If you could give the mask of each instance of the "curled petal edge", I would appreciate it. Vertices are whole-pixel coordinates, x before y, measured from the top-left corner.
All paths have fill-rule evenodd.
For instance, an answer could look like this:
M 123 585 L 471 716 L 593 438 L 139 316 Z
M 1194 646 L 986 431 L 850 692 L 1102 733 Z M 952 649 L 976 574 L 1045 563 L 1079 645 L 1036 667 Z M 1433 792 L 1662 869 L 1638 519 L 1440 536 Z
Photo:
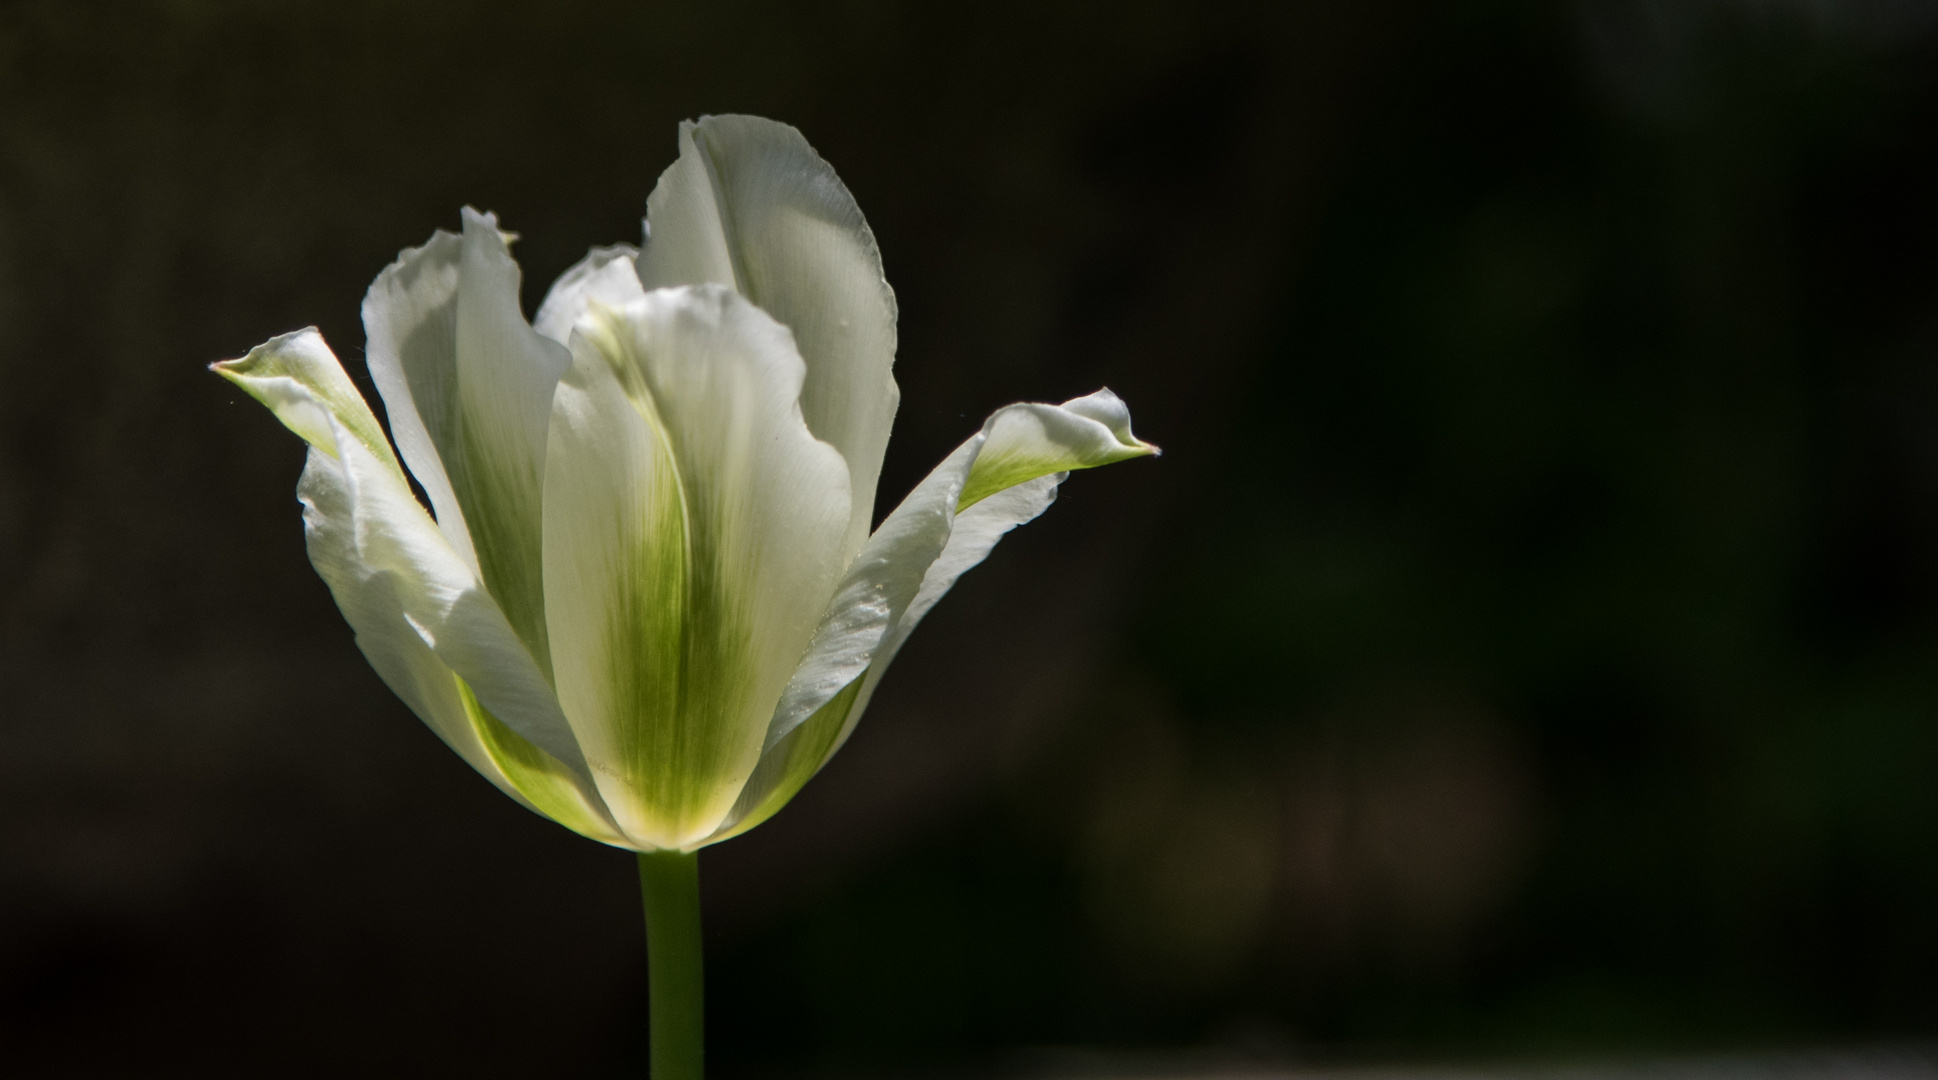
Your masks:
M 1057 405 L 1023 403 L 996 410 L 977 433 L 955 450 L 884 520 L 852 563 L 771 720 L 761 760 L 727 820 L 703 845 L 744 833 L 780 809 L 839 748 L 858 721 L 889 663 L 918 623 L 966 571 L 983 561 L 1005 533 L 1041 514 L 1054 501 L 1057 487 L 1071 471 L 1159 453 L 1158 448 L 1132 435 L 1128 409 L 1115 394 L 1107 389 Z
M 592 839 L 632 848 L 584 780 L 584 766 L 564 724 L 550 693 L 493 602 L 412 496 L 376 420 L 314 328 L 272 339 L 243 358 L 210 366 L 269 407 L 285 425 L 312 445 L 299 488 L 309 552 L 374 669 L 426 724 L 478 771 L 523 804 Z M 510 724 L 480 701 L 481 697 L 522 722 Z M 462 670 L 483 689 L 477 694 Z

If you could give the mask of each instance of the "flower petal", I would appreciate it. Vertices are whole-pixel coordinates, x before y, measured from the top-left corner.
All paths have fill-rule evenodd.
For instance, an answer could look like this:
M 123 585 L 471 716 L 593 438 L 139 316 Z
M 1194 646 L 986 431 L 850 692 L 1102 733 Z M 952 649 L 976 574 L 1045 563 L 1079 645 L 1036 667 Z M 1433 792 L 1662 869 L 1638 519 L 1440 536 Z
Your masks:
M 609 307 L 620 307 L 644 295 L 635 267 L 638 249 L 628 245 L 593 248 L 587 256 L 559 277 L 540 306 L 532 326 L 540 335 L 567 345 L 572 328 L 595 301 Z
M 1139 440 L 1131 433 L 1128 409 L 1108 388 L 1060 405 L 1018 404 L 996 411 L 985 424 L 986 443 L 961 494 L 959 508 L 966 509 L 990 495 L 1041 476 L 1159 453 L 1157 447 Z
M 382 462 L 397 470 L 397 462 L 373 414 L 315 327 L 272 338 L 239 359 L 212 364 L 210 369 L 234 383 L 269 408 L 288 428 L 332 458 L 338 455 L 334 433 L 339 424 Z
M 465 209 L 462 239 L 439 234 L 426 247 L 407 252 L 375 281 L 364 303 L 370 366 L 391 415 L 403 456 L 430 496 L 447 540 L 475 567 L 542 671 L 549 671 L 539 546 L 544 460 L 553 389 L 571 360 L 564 347 L 531 329 L 517 304 L 520 274 L 494 217 Z
M 791 329 L 807 370 L 800 404 L 809 431 L 844 455 L 854 495 L 845 550 L 858 552 L 869 533 L 879 472 L 900 394 L 891 373 L 896 345 L 896 300 L 884 277 L 876 241 L 853 198 L 834 171 L 793 127 L 754 116 L 709 116 L 681 126 L 679 159 L 666 170 L 648 201 L 649 236 L 637 264 L 645 288 L 712 282 L 730 286 Z
M 615 819 L 641 845 L 684 849 L 710 833 L 729 810 L 758 759 L 770 716 L 840 576 L 850 507 L 847 466 L 835 450 L 811 436 L 797 406 L 804 366 L 787 330 L 751 303 L 719 285 L 656 290 L 620 310 L 593 305 L 572 336 L 573 364 L 555 398 L 545 491 L 544 546 L 547 608 L 559 695 Z
M 522 804 L 588 837 L 612 844 L 627 845 L 589 784 L 556 758 L 531 743 L 485 709 L 468 686 L 435 654 L 405 613 L 397 592 L 399 575 L 370 567 L 356 552 L 353 489 L 341 464 L 318 447 L 314 447 L 299 486 L 309 556 L 356 635 L 358 647 L 382 679 L 439 737 L 477 771 Z
M 475 572 L 478 564 L 462 509 L 440 456 L 440 447 L 458 445 L 458 408 L 456 392 L 456 299 L 463 242 L 459 236 L 440 230 L 423 246 L 406 250 L 373 281 L 361 310 L 367 338 L 366 363 L 385 406 L 391 434 L 406 466 L 429 497 L 439 528 L 452 548 Z
M 371 571 L 395 574 L 395 589 L 405 617 L 444 663 L 473 687 L 481 701 L 510 727 L 551 755 L 576 767 L 583 758 L 548 683 L 491 595 L 455 554 L 399 476 L 383 467 L 357 444 L 340 445 L 343 477 L 353 518 L 355 554 Z
M 987 437 L 980 431 L 927 476 L 884 521 L 849 567 L 778 704 L 767 733 L 764 748 L 771 749 L 860 676 L 873 661 L 885 634 L 899 621 L 919 590 L 926 573 L 943 551 L 951 535 L 959 494 Z
M 576 830 L 611 843 L 620 839 L 582 774 L 583 761 L 549 690 L 498 609 L 414 498 L 373 417 L 320 335 L 312 329 L 272 339 L 243 358 L 212 367 L 260 399 L 313 447 L 298 489 L 311 559 L 355 631 L 360 648 L 387 684 L 449 745 L 501 788 Z M 490 711 L 473 696 L 460 674 L 476 682 Z
M 491 763 L 465 713 L 455 678 L 405 618 L 395 591 L 395 576 L 366 567 L 356 555 L 349 486 L 336 459 L 319 444 L 313 446 L 297 490 L 304 508 L 305 538 L 312 563 L 335 597 L 338 607 L 354 631 L 359 648 L 386 684 L 435 732 L 473 767 L 515 795 L 507 780 Z
M 465 715 L 484 752 L 527 806 L 582 835 L 615 846 L 638 850 L 635 845 L 618 829 L 596 791 L 580 774 L 518 735 L 482 705 L 468 684 L 452 675 Z
M 1128 410 L 1113 393 L 1105 390 L 1060 405 L 1020 404 L 1002 408 L 925 479 L 880 526 L 851 565 L 770 721 L 762 764 L 712 843 L 744 831 L 777 810 L 836 749 L 859 719 L 879 679 L 913 628 L 965 571 L 982 561 L 1006 532 L 1046 510 L 1068 471 L 1158 452 L 1131 435 Z M 967 493 L 979 486 L 985 493 L 972 500 Z
M 730 813 L 701 844 L 708 845 L 742 834 L 768 819 L 785 805 L 818 772 L 850 728 L 848 722 L 865 681 L 857 678 L 806 720 L 765 751 Z

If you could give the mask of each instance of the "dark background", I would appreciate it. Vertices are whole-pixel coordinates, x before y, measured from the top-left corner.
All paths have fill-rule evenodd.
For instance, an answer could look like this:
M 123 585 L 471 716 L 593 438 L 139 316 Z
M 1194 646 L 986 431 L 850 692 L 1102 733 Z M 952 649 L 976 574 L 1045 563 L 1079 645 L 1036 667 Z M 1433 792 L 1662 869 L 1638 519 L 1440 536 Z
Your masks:
M 375 271 L 471 203 L 520 232 L 528 304 L 590 244 L 629 240 L 683 117 L 742 110 L 793 122 L 836 165 L 873 223 L 901 304 L 903 404 L 882 487 L 884 510 L 999 404 L 1116 388 L 1166 456 L 1075 476 L 1051 514 L 1013 535 L 916 634 L 849 748 L 773 823 L 704 854 L 714 1075 L 1018 1075 L 1169 1063 L 1550 1059 L 1888 1042 L 1938 1035 L 1938 37 L 1932 4 L 1793 0 L 1196 3 L 537 3 L 14 0 L 0 5 L 0 1051 L 15 1076 L 621 1076 L 643 1068 L 644 953 L 631 860 L 518 809 L 446 751 L 371 674 L 301 552 L 298 441 L 202 365 L 316 322 L 363 382 L 357 304 Z

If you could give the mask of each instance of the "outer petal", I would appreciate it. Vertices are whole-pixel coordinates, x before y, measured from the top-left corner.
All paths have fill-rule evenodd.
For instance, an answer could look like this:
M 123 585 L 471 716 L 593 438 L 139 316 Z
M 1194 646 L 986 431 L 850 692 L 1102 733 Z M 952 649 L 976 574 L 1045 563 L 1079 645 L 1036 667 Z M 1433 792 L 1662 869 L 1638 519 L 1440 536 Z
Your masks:
M 548 753 L 576 767 L 583 759 L 552 691 L 496 602 L 443 540 L 434 523 L 412 496 L 402 477 L 382 467 L 358 445 L 341 446 L 342 472 L 354 518 L 354 541 L 358 558 L 374 571 L 395 575 L 395 590 L 404 615 L 443 662 L 473 687 L 483 704 L 510 727 Z
M 1157 453 L 1157 448 L 1138 439 L 1131 433 L 1128 409 L 1108 388 L 1057 406 L 1021 403 L 996 411 L 984 425 L 987 440 L 962 491 L 959 508 L 966 509 L 988 496 L 1035 478 L 1074 469 L 1087 468 Z
M 522 804 L 588 837 L 621 846 L 628 846 L 591 787 L 561 761 L 532 744 L 484 708 L 470 688 L 439 658 L 407 616 L 397 593 L 398 575 L 368 566 L 356 551 L 352 486 L 339 462 L 314 447 L 298 490 L 303 503 L 307 543 L 312 562 L 330 588 L 364 655 L 387 685 L 456 752 L 493 783 Z
M 546 593 L 559 693 L 607 803 L 626 832 L 644 846 L 690 847 L 717 827 L 755 766 L 773 708 L 808 642 L 844 564 L 843 540 L 850 514 L 847 466 L 835 450 L 810 435 L 797 404 L 804 368 L 786 328 L 725 287 L 657 290 L 619 310 L 594 305 L 573 336 L 574 365 L 556 394 L 545 494 Z
M 364 302 L 370 366 L 391 416 L 405 460 L 430 495 L 446 537 L 478 572 L 540 667 L 549 671 L 539 546 L 544 459 L 553 388 L 570 361 L 565 349 L 527 326 L 518 306 L 519 272 L 493 217 L 466 209 L 462 239 L 440 234 L 424 247 L 407 252 L 374 283 Z
M 334 434 L 339 426 L 362 444 L 374 456 L 396 471 L 397 463 L 377 421 L 315 327 L 276 337 L 250 351 L 244 358 L 212 364 L 210 369 L 242 388 L 266 406 L 291 430 L 333 459 L 338 456 Z
M 732 287 L 792 330 L 807 369 L 800 405 L 810 432 L 839 450 L 848 464 L 854 500 L 846 537 L 847 552 L 859 551 L 869 532 L 877 481 L 899 395 L 891 373 L 896 345 L 896 301 L 885 279 L 876 242 L 854 199 L 832 169 L 794 128 L 753 116 L 713 116 L 681 125 L 680 158 L 662 176 L 648 202 L 649 237 L 637 264 L 645 288 L 714 282 Z
M 313 446 L 299 489 L 311 558 L 354 630 L 360 647 L 380 675 L 421 718 L 474 767 L 519 800 L 590 837 L 622 843 L 596 796 L 567 763 L 581 760 L 557 706 L 496 608 L 414 499 L 371 414 L 318 334 L 308 330 L 270 340 L 242 359 L 214 365 L 214 369 L 260 398 Z M 491 714 L 453 669 L 469 674 L 518 730 Z
M 391 432 L 403 461 L 430 499 L 439 527 L 451 547 L 476 571 L 477 560 L 462 509 L 440 455 L 440 447 L 457 447 L 459 409 L 456 392 L 456 298 L 463 244 L 460 237 L 440 230 L 423 246 L 404 251 L 397 261 L 380 273 L 367 292 L 361 311 L 367 335 L 366 363 L 385 406 Z
M 980 431 L 951 454 L 889 515 L 850 567 L 770 722 L 763 761 L 735 808 L 709 843 L 746 831 L 779 809 L 840 745 L 859 718 L 887 666 L 918 622 L 967 570 L 982 561 L 1006 532 L 1046 510 L 1068 471 L 1158 452 L 1132 435 L 1127 407 L 1107 389 L 1060 405 L 1018 404 L 994 412 Z

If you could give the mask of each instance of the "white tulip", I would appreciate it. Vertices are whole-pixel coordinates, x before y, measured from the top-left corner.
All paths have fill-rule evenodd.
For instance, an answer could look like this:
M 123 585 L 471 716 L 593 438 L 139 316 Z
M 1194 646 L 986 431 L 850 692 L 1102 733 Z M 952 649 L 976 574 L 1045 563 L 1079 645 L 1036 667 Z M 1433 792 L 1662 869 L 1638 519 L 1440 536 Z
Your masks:
M 679 156 L 650 196 L 645 246 L 598 249 L 559 278 L 531 324 L 518 307 L 520 274 L 494 217 L 465 210 L 462 235 L 440 232 L 378 275 L 363 305 L 369 364 L 398 452 L 314 328 L 279 337 L 215 369 L 264 403 L 311 447 L 299 485 L 309 554 L 380 677 L 455 751 L 513 798 L 581 834 L 628 850 L 689 852 L 752 828 L 784 805 L 847 738 L 898 648 L 934 603 L 1010 529 L 1044 511 L 1067 472 L 1157 452 L 1132 435 L 1127 408 L 1108 389 L 1058 405 L 1018 404 L 996 411 L 871 533 L 868 527 L 898 392 L 892 376 L 897 310 L 871 233 L 845 186 L 791 126 L 731 115 L 682 125 Z M 404 466 L 429 498 L 429 513 L 414 496 Z

